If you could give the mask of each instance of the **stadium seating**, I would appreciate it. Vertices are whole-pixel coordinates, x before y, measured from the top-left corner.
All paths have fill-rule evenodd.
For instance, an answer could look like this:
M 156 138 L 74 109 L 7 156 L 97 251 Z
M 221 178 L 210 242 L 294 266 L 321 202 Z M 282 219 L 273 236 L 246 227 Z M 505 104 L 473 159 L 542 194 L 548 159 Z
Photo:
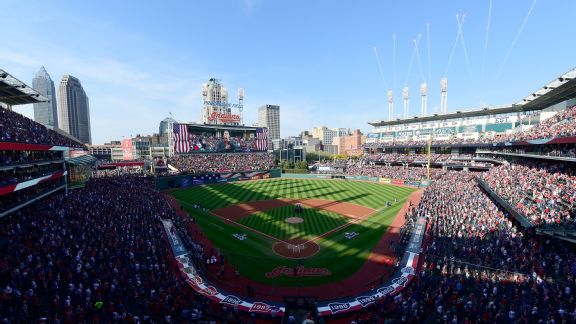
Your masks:
M 76 190 L 67 196 L 60 194 L 22 210 L 0 220 L 0 227 L 3 237 L 0 243 L 0 286 L 2 290 L 0 309 L 0 319 L 4 322 L 44 322 L 48 323 L 111 322 L 133 323 L 144 322 L 197 322 L 201 320 L 219 319 L 210 314 L 219 312 L 215 305 L 211 305 L 206 298 L 193 292 L 181 278 L 175 275 L 176 271 L 160 220 L 164 218 L 172 219 L 178 228 L 186 226 L 167 205 L 165 200 L 151 186 L 148 180 L 134 177 L 118 177 L 91 180 L 84 188 Z
M 499 166 L 481 176 L 495 192 L 515 207 L 535 225 L 564 223 L 575 224 L 576 176 L 572 167 L 562 163 L 542 162 L 538 163 L 527 161 Z
M 267 170 L 275 167 L 275 158 L 273 154 L 267 153 L 220 153 L 198 154 L 193 154 L 186 156 L 174 156 L 167 162 L 177 168 L 182 173 L 187 173 L 196 174 L 214 172 L 232 172 L 258 170 Z
M 431 145 L 474 145 L 524 141 L 528 140 L 557 138 L 564 137 L 576 136 L 576 106 L 571 106 L 557 113 L 550 118 L 536 125 L 524 132 L 491 136 L 487 133 L 482 135 L 477 139 L 452 137 L 447 139 L 433 139 Z M 428 145 L 428 140 L 416 140 L 408 141 L 396 140 L 391 142 L 377 143 L 366 143 L 364 147 L 370 149 L 388 147 L 420 147 Z
M 572 322 L 576 320 L 576 300 L 572 292 L 576 287 L 573 279 L 576 274 L 576 258 L 566 246 L 555 244 L 545 237 L 538 237 L 518 231 L 503 211 L 486 196 L 472 180 L 474 175 L 465 176 L 461 173 L 451 172 L 440 179 L 427 189 L 415 212 L 417 216 L 424 216 L 430 221 L 425 241 L 425 260 L 416 282 L 396 297 L 383 300 L 368 313 L 356 316 L 356 323 L 389 322 L 419 323 L 423 322 L 462 323 L 484 322 L 507 323 Z
M 17 113 L 0 107 L 0 142 L 12 142 L 32 144 L 38 144 L 53 145 L 71 147 L 83 147 L 80 143 L 74 141 L 49 129 L 42 125 L 33 121 L 32 120 Z

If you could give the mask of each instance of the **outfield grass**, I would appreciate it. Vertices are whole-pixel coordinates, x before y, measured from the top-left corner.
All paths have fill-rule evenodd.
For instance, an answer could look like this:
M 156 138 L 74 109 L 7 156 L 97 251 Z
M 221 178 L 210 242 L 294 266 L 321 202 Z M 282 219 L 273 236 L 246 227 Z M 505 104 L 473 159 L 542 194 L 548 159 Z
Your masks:
M 232 265 L 237 266 L 242 274 L 256 281 L 268 284 L 282 286 L 314 286 L 344 279 L 360 269 L 370 252 L 383 235 L 410 194 L 415 189 L 382 184 L 336 180 L 313 180 L 272 179 L 268 180 L 201 186 L 170 192 L 197 221 L 203 232 L 221 251 Z M 271 246 L 275 243 L 272 239 L 245 230 L 216 216 L 191 208 L 191 204 L 199 204 L 212 210 L 243 202 L 274 199 L 280 198 L 313 198 L 348 202 L 373 208 L 379 210 L 374 215 L 358 224 L 354 224 L 320 239 L 316 242 L 320 245 L 320 251 L 313 257 L 299 261 L 285 259 L 273 253 Z M 324 277 L 307 277 L 295 278 L 281 277 L 270 280 L 264 274 L 281 265 L 293 267 L 299 264 L 308 267 L 317 267 L 328 268 L 332 274 Z M 248 225 L 262 231 L 278 231 L 277 235 L 298 235 L 294 232 L 277 230 L 280 226 L 271 226 L 262 221 L 257 224 Z M 277 208 L 266 212 L 260 212 L 257 217 L 271 217 L 275 213 L 281 214 L 282 210 Z M 323 231 L 316 225 L 302 230 L 304 235 L 315 235 L 312 231 Z M 344 232 L 358 231 L 358 236 L 350 240 L 344 238 Z M 248 239 L 240 241 L 231 236 L 235 233 L 247 233 Z M 337 223 L 340 218 L 345 221 L 345 216 L 337 216 L 331 226 Z M 316 209 L 316 216 L 329 217 Z M 256 215 L 252 215 L 240 221 L 246 222 Z M 378 280 L 376 274 L 367 280 Z M 391 206 L 385 208 L 386 202 L 392 202 Z
M 323 210 L 319 210 L 312 208 L 303 207 L 302 213 L 294 215 L 294 206 L 288 205 L 261 212 L 257 212 L 238 221 L 242 224 L 282 240 L 299 238 L 306 239 L 311 239 L 348 222 L 349 218 L 340 214 Z M 286 217 L 296 216 L 305 220 L 301 223 L 291 224 L 285 221 Z

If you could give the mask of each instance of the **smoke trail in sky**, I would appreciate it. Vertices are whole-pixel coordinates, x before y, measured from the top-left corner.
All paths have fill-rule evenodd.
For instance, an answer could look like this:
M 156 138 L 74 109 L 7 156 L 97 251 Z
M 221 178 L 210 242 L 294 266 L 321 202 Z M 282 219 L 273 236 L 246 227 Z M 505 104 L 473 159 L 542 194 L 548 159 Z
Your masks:
M 489 3 L 488 21 L 487 22 L 485 37 L 485 41 L 483 53 L 482 72 L 483 75 L 485 70 L 485 65 L 487 50 L 488 45 L 489 41 L 489 32 L 491 23 L 492 7 L 492 0 L 490 0 Z
M 537 1 L 538 0 L 533 0 L 533 1 L 529 10 L 525 17 L 521 26 L 516 36 L 512 42 L 508 51 L 503 61 L 497 74 L 497 76 L 499 76 L 504 68 L 510 55 L 524 28 L 532 11 L 534 8 Z
M 388 86 L 386 80 L 385 80 L 382 68 L 380 59 L 378 53 L 377 48 L 375 47 L 373 47 L 374 51 L 377 61 L 381 78 L 384 83 L 386 89 L 388 89 Z

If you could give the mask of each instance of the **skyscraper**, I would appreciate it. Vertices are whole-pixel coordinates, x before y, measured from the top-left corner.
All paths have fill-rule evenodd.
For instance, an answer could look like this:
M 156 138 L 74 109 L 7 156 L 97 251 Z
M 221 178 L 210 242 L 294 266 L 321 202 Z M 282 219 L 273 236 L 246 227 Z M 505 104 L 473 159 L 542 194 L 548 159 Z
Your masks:
M 58 115 L 60 128 L 69 134 L 77 138 L 83 143 L 91 144 L 91 131 L 90 124 L 89 101 L 83 88 L 79 80 L 71 75 L 64 75 L 60 83 L 58 99 Z
M 268 149 L 273 149 L 272 141 L 280 139 L 280 107 L 277 105 L 265 105 L 258 108 L 258 124 L 260 127 L 264 127 L 268 128 Z
M 41 94 L 49 98 L 49 102 L 33 103 L 34 111 L 34 120 L 37 122 L 50 127 L 58 127 L 58 117 L 56 95 L 54 83 L 43 66 L 35 75 L 32 81 L 32 87 Z

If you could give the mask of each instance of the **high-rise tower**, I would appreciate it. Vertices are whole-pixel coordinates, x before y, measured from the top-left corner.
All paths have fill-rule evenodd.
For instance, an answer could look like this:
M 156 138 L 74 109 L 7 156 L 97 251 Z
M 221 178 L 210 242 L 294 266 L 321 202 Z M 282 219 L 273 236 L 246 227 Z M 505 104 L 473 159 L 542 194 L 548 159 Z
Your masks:
M 32 81 L 32 87 L 41 94 L 47 97 L 50 100 L 46 102 L 35 103 L 33 104 L 34 112 L 34 121 L 53 128 L 58 128 L 58 118 L 56 94 L 54 83 L 44 67 L 42 66 L 38 72 L 35 75 Z
M 266 127 L 268 130 L 268 149 L 273 149 L 272 142 L 274 140 L 280 140 L 280 106 L 276 105 L 264 105 L 258 108 L 258 126 L 262 127 Z
M 91 129 L 90 124 L 89 101 L 87 96 L 79 80 L 71 75 L 64 75 L 60 83 L 58 99 L 58 112 L 60 128 L 78 139 L 83 143 L 91 144 Z

